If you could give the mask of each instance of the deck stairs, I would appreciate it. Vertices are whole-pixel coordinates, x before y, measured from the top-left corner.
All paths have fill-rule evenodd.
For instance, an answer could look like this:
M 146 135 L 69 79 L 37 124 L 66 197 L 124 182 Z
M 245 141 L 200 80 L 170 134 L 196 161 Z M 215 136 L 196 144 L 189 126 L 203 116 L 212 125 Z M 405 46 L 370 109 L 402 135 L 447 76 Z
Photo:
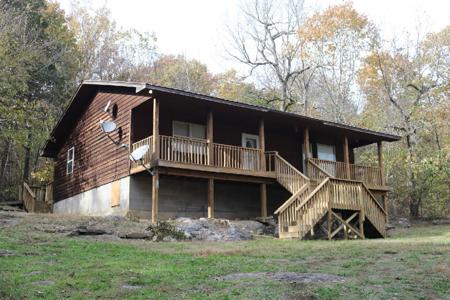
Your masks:
M 292 194 L 274 213 L 278 216 L 279 238 L 296 238 L 300 239 L 317 238 L 325 238 L 330 239 L 347 238 L 385 237 L 386 212 L 363 182 L 335 178 L 312 162 L 308 162 L 308 174 L 312 175 L 313 179 L 306 176 L 284 159 L 276 152 L 270 152 L 269 161 L 273 167 L 278 183 Z

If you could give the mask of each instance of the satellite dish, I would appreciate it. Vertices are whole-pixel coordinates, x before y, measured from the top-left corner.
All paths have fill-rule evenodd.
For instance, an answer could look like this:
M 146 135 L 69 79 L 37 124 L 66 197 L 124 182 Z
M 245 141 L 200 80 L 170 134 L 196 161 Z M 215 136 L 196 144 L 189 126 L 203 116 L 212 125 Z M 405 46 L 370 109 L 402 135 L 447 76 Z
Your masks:
M 130 155 L 130 159 L 133 161 L 138 161 L 142 159 L 149 149 L 149 145 L 143 145 L 134 150 Z
M 101 121 L 100 124 L 101 129 L 104 133 L 108 134 L 116 130 L 117 126 L 116 123 L 115 123 L 111 121 Z

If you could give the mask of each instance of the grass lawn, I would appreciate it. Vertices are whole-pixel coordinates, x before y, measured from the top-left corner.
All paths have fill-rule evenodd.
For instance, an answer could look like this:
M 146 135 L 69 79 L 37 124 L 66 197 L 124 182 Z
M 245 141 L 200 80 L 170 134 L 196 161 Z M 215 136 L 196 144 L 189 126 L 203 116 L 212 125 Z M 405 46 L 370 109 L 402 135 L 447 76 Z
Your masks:
M 450 299 L 450 226 L 442 226 L 416 226 L 407 230 L 396 230 L 389 239 L 354 241 L 316 241 L 278 240 L 267 238 L 243 242 L 173 242 L 163 243 L 96 240 L 92 238 L 75 238 L 36 231 L 29 227 L 13 226 L 0 228 L 0 252 L 14 254 L 0 256 L 0 299 L 44 298 L 49 299 L 73 298 L 77 299 L 86 298 L 178 299 L 182 298 L 199 299 L 376 299 Z M 275 272 L 279 271 L 321 273 L 343 276 L 346 281 L 341 283 L 292 283 L 266 279 L 248 279 L 237 281 L 219 281 L 216 277 L 239 272 Z

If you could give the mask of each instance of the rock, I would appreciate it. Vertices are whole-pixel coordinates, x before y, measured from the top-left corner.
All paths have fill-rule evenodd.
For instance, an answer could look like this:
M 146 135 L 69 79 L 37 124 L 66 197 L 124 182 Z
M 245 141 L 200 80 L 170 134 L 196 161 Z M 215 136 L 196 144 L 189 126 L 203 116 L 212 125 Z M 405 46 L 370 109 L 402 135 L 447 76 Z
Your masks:
M 96 235 L 111 234 L 111 232 L 102 229 L 81 225 L 83 226 L 79 226 L 68 235 L 70 236 L 89 235 Z
M 410 228 L 411 226 L 411 225 L 410 221 L 406 218 L 399 218 L 395 220 L 392 222 L 400 228 Z
M 15 252 L 8 250 L 1 250 L 0 248 L 0 257 L 16 256 L 17 254 Z
M 119 234 L 118 236 L 123 239 L 148 239 L 152 238 L 152 235 L 148 233 L 144 232 L 133 232 L 129 233 Z
M 38 281 L 31 283 L 34 285 L 54 285 L 55 283 L 54 281 L 48 280 L 44 280 L 42 281 Z
M 395 227 L 394 225 L 390 223 L 386 223 L 385 226 L 385 228 L 388 232 L 388 230 L 392 230 L 396 228 Z
M 446 225 L 450 224 L 450 219 L 436 219 L 438 220 L 433 220 L 432 223 L 434 225 Z
M 122 287 L 123 289 L 134 290 L 143 288 L 143 286 L 137 285 L 131 285 L 126 284 L 122 285 Z
M 234 280 L 251 279 L 269 279 L 288 282 L 291 283 L 300 283 L 323 282 L 344 282 L 346 278 L 334 275 L 317 273 L 305 273 L 283 272 L 256 272 L 254 273 L 235 273 L 220 277 L 216 277 L 216 280 L 223 280 L 230 281 Z

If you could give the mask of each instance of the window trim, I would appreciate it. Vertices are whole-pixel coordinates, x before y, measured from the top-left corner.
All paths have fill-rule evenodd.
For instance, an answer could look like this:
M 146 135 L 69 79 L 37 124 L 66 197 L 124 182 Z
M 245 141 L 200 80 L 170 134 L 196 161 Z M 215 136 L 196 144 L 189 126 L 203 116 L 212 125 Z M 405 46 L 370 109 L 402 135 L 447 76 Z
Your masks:
M 66 175 L 74 174 L 73 173 L 74 169 L 75 153 L 75 147 L 72 147 L 67 150 L 66 163 Z M 69 170 L 69 163 L 71 163 L 71 169 L 69 173 Z M 72 153 L 72 158 L 70 158 L 70 153 Z
M 206 125 L 202 124 L 187 122 L 175 120 L 172 120 L 172 136 L 188 138 L 192 139 L 203 140 L 207 140 L 206 127 Z M 205 137 L 203 138 L 192 137 L 192 125 L 201 126 L 204 128 Z M 188 135 L 190 136 L 185 136 L 177 134 L 175 134 L 175 124 L 189 125 L 188 126 Z

